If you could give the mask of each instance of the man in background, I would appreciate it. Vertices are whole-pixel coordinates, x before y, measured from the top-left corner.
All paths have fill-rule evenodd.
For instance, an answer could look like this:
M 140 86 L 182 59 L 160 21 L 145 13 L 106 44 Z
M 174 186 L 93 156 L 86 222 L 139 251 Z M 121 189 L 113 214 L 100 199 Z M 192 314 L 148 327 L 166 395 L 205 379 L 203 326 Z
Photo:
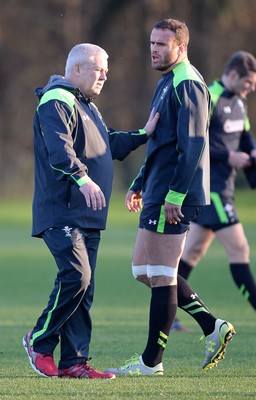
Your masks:
M 256 146 L 253 136 L 250 131 L 250 125 L 247 113 L 247 97 L 250 93 L 255 91 L 256 81 L 256 59 L 252 54 L 245 51 L 238 51 L 231 56 L 226 65 L 221 79 L 213 81 L 209 88 L 211 94 L 212 106 L 209 134 L 210 140 L 210 174 L 211 204 L 203 209 L 196 219 L 192 223 L 179 266 L 179 274 L 187 280 L 195 267 L 205 254 L 215 237 L 219 240 L 227 254 L 231 275 L 240 292 L 256 311 L 256 284 L 250 266 L 250 249 L 234 203 L 235 179 L 238 170 L 244 170 L 249 183 L 255 189 L 256 169 L 255 165 L 256 155 Z

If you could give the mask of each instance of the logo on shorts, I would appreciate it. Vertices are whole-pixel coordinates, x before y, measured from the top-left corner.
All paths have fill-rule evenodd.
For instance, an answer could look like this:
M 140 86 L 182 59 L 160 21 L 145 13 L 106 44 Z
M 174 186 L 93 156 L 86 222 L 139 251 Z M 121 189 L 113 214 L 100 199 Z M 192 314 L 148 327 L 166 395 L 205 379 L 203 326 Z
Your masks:
M 65 233 L 65 237 L 71 237 L 72 235 L 72 230 L 73 228 L 68 227 L 70 226 L 66 226 L 62 229 Z
M 151 225 L 151 224 L 156 225 L 157 224 L 157 220 L 153 220 L 149 219 L 148 224 Z
M 230 222 L 234 222 L 235 218 L 233 207 L 233 205 L 228 203 L 227 203 L 224 208 L 227 214 L 230 221 Z

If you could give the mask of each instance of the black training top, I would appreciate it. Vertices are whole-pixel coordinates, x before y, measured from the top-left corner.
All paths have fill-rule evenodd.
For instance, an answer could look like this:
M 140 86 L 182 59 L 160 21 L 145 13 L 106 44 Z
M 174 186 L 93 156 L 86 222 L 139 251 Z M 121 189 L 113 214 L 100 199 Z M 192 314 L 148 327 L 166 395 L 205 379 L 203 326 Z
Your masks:
M 95 229 L 105 229 L 108 208 L 112 185 L 113 173 L 113 159 L 121 160 L 140 145 L 147 142 L 147 136 L 145 130 L 140 130 L 125 132 L 116 132 L 107 128 L 97 108 L 92 101 L 86 100 L 81 93 L 62 77 L 58 76 L 53 76 L 45 88 L 41 88 L 36 91 L 39 98 L 39 103 L 34 119 L 34 146 L 35 168 L 35 184 L 33 204 L 33 219 L 32 236 L 39 236 L 46 228 L 70 226 Z M 87 207 L 84 197 L 79 188 L 89 177 L 98 185 L 105 195 L 107 206 L 101 210 L 93 211 L 91 207 Z
M 215 80 L 209 87 L 212 101 L 212 105 L 209 134 L 210 140 L 210 161 L 211 159 L 210 178 L 211 192 L 216 192 L 227 198 L 233 197 L 235 187 L 234 183 L 236 175 L 236 169 L 231 166 L 228 161 L 230 151 L 246 151 L 249 155 L 251 151 L 255 146 L 253 137 L 250 131 L 250 125 L 247 113 L 247 105 L 246 100 L 228 90 L 221 81 Z
M 130 188 L 136 192 L 142 191 L 144 204 L 150 203 L 163 204 L 165 200 L 176 205 L 198 206 L 209 204 L 209 141 L 208 134 L 210 103 L 210 97 L 207 86 L 198 71 L 187 61 L 183 61 L 172 70 L 163 76 L 159 81 L 154 94 L 151 107 L 160 113 L 160 118 L 155 133 L 149 143 L 145 162 L 139 174 L 132 184 Z

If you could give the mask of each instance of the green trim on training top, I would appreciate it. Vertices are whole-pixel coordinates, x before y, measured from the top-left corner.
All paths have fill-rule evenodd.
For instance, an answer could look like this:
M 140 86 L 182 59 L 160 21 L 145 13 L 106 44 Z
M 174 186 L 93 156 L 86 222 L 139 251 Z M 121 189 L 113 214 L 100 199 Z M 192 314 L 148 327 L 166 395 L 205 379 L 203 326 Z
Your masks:
M 173 70 L 174 77 L 173 78 L 173 86 L 177 97 L 180 103 L 181 103 L 178 94 L 176 90 L 177 86 L 183 81 L 188 80 L 196 81 L 199 82 L 205 86 L 207 85 L 205 83 L 198 73 L 194 70 L 189 61 L 185 61 L 183 62 L 182 62 L 176 67 Z
M 30 345 L 33 346 L 34 340 L 44 334 L 48 327 L 52 316 L 52 314 L 56 307 L 58 303 L 59 298 L 61 289 L 61 282 L 59 285 L 59 289 L 53 306 L 51 310 L 48 313 L 46 320 L 42 329 L 38 331 L 33 334 L 30 340 Z
M 186 194 L 181 193 L 171 190 L 170 189 L 167 195 L 166 194 L 165 201 L 168 201 L 166 202 L 174 204 L 176 205 L 181 206 L 183 202 L 186 195 Z
M 138 174 L 132 182 L 129 188 L 130 189 L 131 189 L 139 176 L 142 175 L 142 172 L 145 167 L 145 161 L 144 163 L 141 167 Z
M 75 95 L 68 91 L 64 89 L 60 88 L 55 88 L 48 91 L 41 97 L 37 110 L 38 111 L 41 105 L 45 104 L 50 101 L 52 100 L 56 100 L 61 101 L 67 104 L 72 110 L 72 112 L 67 123 L 68 127 L 71 123 L 71 119 L 75 111 L 75 107 L 74 106 L 76 97 L 75 96 Z M 44 137 L 44 133 L 42 130 L 42 134 Z
M 219 194 L 215 192 L 211 192 L 210 195 L 211 200 L 215 208 L 215 210 L 219 218 L 221 223 L 226 223 L 228 222 L 228 218 Z
M 60 88 L 55 88 L 46 92 L 41 98 L 38 106 L 37 109 L 38 110 L 40 106 L 52 100 L 57 100 L 66 103 L 72 110 L 72 112 L 67 122 L 67 126 L 69 126 L 71 122 L 72 117 L 75 111 L 75 107 L 74 107 L 76 96 L 67 90 Z M 62 172 L 63 174 L 71 176 L 76 183 L 80 186 L 84 183 L 85 183 L 84 179 L 88 179 L 89 177 L 87 176 L 80 178 L 77 180 L 69 173 L 68 173 L 63 170 L 57 168 L 52 165 L 50 165 L 52 169 Z
M 209 86 L 209 90 L 211 97 L 211 116 L 219 99 L 223 92 L 224 92 L 225 88 L 219 81 L 214 81 L 212 85 Z
M 217 80 L 216 80 L 209 86 L 209 90 L 211 97 L 211 117 L 213 113 L 216 105 L 219 99 L 225 90 L 225 87 Z M 250 131 L 250 122 L 248 116 L 245 116 L 244 125 L 244 129 L 246 132 Z
M 251 127 L 250 126 L 250 122 L 248 117 L 246 115 L 245 121 L 244 128 L 246 132 L 249 132 Z
M 54 100 L 58 100 L 64 102 L 70 106 L 70 108 L 73 108 L 74 107 L 75 99 L 76 99 L 75 95 L 71 93 L 71 92 L 61 88 L 54 88 L 44 93 L 40 100 L 38 107 L 38 108 L 49 101 Z
M 52 169 L 60 172 L 64 174 L 65 175 L 67 175 L 74 180 L 79 187 L 86 183 L 87 183 L 91 180 L 88 175 L 86 175 L 77 179 L 70 173 L 67 172 L 61 169 L 54 167 L 51 163 L 50 165 Z
M 76 182 L 79 186 L 80 187 L 86 183 L 87 183 L 92 180 L 90 178 L 88 175 L 86 175 L 82 177 L 77 180 Z
M 147 133 L 145 129 L 140 129 L 134 132 L 131 132 L 131 135 L 136 136 L 137 136 L 148 134 Z M 109 135 L 120 134 L 127 133 L 127 131 L 116 131 L 112 132 L 109 132 Z
M 173 86 L 176 88 L 179 84 L 181 82 L 185 80 L 190 80 L 197 81 L 201 83 L 206 86 L 205 82 L 203 80 L 198 73 L 194 70 L 189 61 L 185 61 L 178 64 L 178 66 L 173 69 L 174 78 L 173 79 Z

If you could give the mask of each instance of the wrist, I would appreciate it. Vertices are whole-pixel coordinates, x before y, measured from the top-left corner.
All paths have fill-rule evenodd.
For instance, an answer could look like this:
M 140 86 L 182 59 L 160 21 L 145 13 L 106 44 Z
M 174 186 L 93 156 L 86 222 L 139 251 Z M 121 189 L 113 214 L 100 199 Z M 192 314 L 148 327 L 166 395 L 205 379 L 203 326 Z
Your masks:
M 80 187 L 85 184 L 91 181 L 91 178 L 87 175 L 86 175 L 82 177 L 78 180 L 77 181 L 78 186 Z

